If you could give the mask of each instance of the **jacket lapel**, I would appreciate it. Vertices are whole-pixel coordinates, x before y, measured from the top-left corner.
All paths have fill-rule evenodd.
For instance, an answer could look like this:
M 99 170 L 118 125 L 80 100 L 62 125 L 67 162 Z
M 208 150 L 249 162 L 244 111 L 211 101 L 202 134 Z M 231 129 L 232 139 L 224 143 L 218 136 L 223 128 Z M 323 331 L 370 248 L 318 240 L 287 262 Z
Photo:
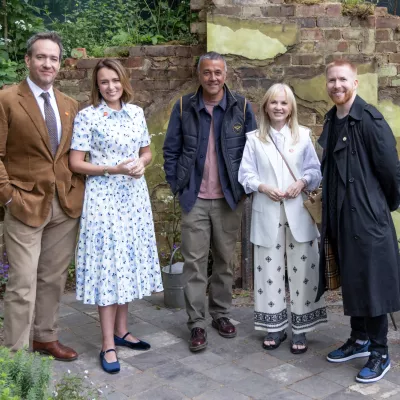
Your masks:
M 58 90 L 54 89 L 54 92 L 60 117 L 61 123 L 61 137 L 57 152 L 55 156 L 56 160 L 60 155 L 64 146 L 67 141 L 70 129 L 70 118 L 69 114 L 70 110 L 64 99 Z
M 261 146 L 263 150 L 267 156 L 271 164 L 274 171 L 274 172 L 278 183 L 278 175 L 279 177 L 278 170 L 278 154 L 280 158 L 280 156 L 276 149 L 274 144 L 271 141 L 271 139 L 268 139 L 268 142 L 264 142 L 260 141 L 261 145 Z
M 38 104 L 33 94 L 30 89 L 28 84 L 25 79 L 20 85 L 20 92 L 19 90 L 20 99 L 19 100 L 20 104 L 27 114 L 32 121 L 38 132 L 41 136 L 48 150 L 51 155 L 51 147 L 47 127 Z

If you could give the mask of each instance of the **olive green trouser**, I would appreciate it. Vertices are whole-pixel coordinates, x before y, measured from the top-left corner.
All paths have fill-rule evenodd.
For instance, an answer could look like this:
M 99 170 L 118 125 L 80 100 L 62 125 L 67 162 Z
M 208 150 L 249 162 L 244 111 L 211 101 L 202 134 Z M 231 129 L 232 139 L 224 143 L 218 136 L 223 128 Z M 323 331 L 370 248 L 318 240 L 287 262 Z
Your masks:
M 205 312 L 206 308 L 207 271 L 209 251 L 211 245 L 213 260 L 212 275 L 210 279 L 209 296 L 209 312 L 214 320 L 228 315 L 232 300 L 232 292 L 233 274 L 231 263 L 234 255 L 238 232 L 241 222 L 241 217 L 243 206 L 243 201 L 240 202 L 235 210 L 231 210 L 225 199 L 208 200 L 198 198 L 192 210 L 188 213 L 182 212 L 181 237 L 181 251 L 184 258 L 184 266 L 183 271 L 186 308 L 189 318 L 187 325 L 190 330 L 196 327 L 206 328 Z

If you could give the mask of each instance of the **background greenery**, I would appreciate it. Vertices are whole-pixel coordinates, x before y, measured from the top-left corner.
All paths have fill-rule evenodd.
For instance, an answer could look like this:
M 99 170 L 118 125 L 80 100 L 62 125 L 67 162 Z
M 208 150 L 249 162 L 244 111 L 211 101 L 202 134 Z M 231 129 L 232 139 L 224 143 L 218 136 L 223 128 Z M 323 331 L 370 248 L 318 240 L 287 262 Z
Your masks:
M 111 46 L 126 46 L 140 44 L 155 44 L 171 42 L 186 44 L 195 43 L 196 39 L 190 32 L 190 21 L 196 19 L 196 14 L 190 12 L 190 0 L 0 0 L 0 89 L 3 85 L 19 81 L 26 73 L 24 62 L 24 57 L 27 39 L 36 32 L 46 30 L 55 30 L 61 35 L 65 49 L 65 56 L 71 56 L 72 48 L 85 47 L 89 56 L 102 57 L 104 53 L 104 49 Z

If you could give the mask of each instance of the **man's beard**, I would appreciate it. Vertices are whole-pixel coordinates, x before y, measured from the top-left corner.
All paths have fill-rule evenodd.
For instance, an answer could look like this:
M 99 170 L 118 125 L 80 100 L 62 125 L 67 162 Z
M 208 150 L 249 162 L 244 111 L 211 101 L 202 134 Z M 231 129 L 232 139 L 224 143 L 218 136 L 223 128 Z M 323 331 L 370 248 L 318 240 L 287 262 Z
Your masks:
M 352 97 L 354 93 L 354 89 L 349 89 L 345 92 L 344 93 L 344 97 L 343 97 L 339 99 L 335 96 L 330 94 L 329 92 L 329 96 L 336 105 L 342 105 L 348 102 Z

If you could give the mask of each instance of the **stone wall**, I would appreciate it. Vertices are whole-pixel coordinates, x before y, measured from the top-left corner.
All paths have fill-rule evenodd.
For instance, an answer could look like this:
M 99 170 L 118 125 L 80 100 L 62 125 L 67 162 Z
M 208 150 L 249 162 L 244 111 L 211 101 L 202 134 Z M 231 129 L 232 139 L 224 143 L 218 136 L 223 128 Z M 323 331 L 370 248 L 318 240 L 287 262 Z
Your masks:
M 229 81 L 234 89 L 244 92 L 253 103 L 256 108 L 266 90 L 273 82 L 287 82 L 294 90 L 299 106 L 299 117 L 300 123 L 310 127 L 316 138 L 321 132 L 324 115 L 332 104 L 325 91 L 324 69 L 326 64 L 337 58 L 347 58 L 358 65 L 360 86 L 359 94 L 368 101 L 378 107 L 388 120 L 396 136 L 400 135 L 400 32 L 400 17 L 388 15 L 385 8 L 376 8 L 374 14 L 364 19 L 342 16 L 342 3 L 325 3 L 310 5 L 292 3 L 288 4 L 283 0 L 273 0 L 269 3 L 259 0 L 214 0 L 212 4 L 207 6 L 203 5 L 207 10 L 207 51 L 213 50 L 226 55 L 229 67 Z

